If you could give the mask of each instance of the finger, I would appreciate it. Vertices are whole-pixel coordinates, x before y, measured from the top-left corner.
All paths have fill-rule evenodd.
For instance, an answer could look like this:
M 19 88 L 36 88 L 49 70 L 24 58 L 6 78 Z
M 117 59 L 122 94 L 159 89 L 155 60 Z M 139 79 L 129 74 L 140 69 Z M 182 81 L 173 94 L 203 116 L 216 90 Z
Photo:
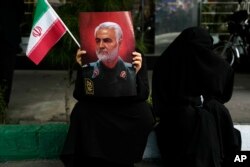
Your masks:
M 133 56 L 133 61 L 142 61 L 142 57 L 140 53 L 136 52 L 133 52 L 134 58 Z
M 135 61 L 132 63 L 134 68 L 135 68 L 136 73 L 140 70 L 141 66 L 141 61 Z
M 137 52 L 132 52 L 132 55 L 134 55 L 134 57 L 141 57 L 141 53 Z
M 133 61 L 138 61 L 142 62 L 142 57 L 140 56 L 135 56 L 134 58 L 133 56 Z
M 142 63 L 142 58 L 141 54 L 137 52 L 133 52 L 132 55 L 134 55 L 132 65 L 133 63 L 133 65 L 135 69 L 136 73 L 140 70 Z
M 86 51 L 84 50 L 82 50 L 78 49 L 76 55 L 76 60 L 78 64 L 83 65 L 82 59 L 83 60 L 82 58 L 85 53 L 86 55 Z

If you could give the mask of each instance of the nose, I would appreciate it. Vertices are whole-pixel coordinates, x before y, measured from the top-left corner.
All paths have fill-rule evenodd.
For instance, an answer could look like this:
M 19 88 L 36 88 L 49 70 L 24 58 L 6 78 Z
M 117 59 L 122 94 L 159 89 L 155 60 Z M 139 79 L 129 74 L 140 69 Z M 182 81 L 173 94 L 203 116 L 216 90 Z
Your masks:
M 104 41 L 102 40 L 100 40 L 99 44 L 99 48 L 104 48 Z

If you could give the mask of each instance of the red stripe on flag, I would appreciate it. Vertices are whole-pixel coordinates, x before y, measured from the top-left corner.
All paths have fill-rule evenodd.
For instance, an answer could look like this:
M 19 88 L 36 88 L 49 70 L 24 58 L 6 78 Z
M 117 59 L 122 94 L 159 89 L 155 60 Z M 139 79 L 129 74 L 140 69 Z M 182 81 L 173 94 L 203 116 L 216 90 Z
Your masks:
M 47 32 L 41 39 L 30 53 L 29 57 L 35 64 L 39 64 L 41 60 L 45 57 L 48 52 L 59 40 L 64 34 L 66 32 L 66 28 L 64 26 L 61 22 L 60 20 L 57 20 L 50 28 Z

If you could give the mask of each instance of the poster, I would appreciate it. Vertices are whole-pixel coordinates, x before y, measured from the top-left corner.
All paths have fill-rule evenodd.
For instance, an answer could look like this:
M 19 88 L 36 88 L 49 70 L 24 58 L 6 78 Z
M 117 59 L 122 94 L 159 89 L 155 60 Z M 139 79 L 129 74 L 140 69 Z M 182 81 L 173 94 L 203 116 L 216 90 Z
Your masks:
M 131 52 L 135 51 L 135 41 L 132 21 L 130 12 L 126 11 L 122 11 L 120 12 L 81 12 L 79 15 L 79 28 L 81 48 L 87 52 L 82 58 L 83 62 L 82 75 L 85 88 L 84 89 L 86 95 L 97 96 L 117 97 L 122 96 L 136 96 L 136 83 L 135 70 L 132 64 L 132 60 L 133 56 Z

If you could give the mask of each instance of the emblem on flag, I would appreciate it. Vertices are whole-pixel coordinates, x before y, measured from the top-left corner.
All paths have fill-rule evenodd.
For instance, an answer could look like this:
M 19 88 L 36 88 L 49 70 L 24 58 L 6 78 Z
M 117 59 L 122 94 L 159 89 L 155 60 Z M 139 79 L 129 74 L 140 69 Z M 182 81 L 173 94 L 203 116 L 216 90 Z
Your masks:
M 39 64 L 49 51 L 61 38 L 66 32 L 67 31 L 71 36 L 79 47 L 80 47 L 80 45 L 73 36 L 61 19 L 54 10 L 48 2 L 47 0 L 38 0 L 36 6 L 35 14 L 34 17 L 33 21 L 32 30 L 30 34 L 29 40 L 26 52 L 26 54 L 35 64 Z
M 36 26 L 33 30 L 32 34 L 34 37 L 38 37 L 42 35 L 42 28 L 40 26 Z

